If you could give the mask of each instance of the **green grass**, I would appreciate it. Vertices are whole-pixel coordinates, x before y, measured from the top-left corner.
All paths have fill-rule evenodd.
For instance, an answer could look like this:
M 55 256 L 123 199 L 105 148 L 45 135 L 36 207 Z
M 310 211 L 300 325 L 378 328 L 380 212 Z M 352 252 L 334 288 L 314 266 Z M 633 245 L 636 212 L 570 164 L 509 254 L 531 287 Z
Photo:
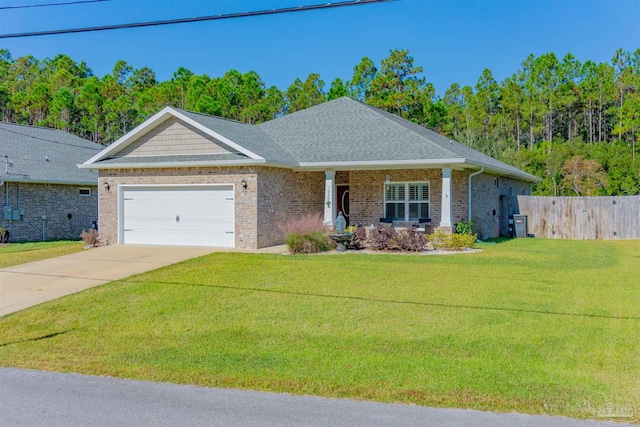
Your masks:
M 425 405 L 589 417 L 582 404 L 588 399 L 594 407 L 608 400 L 639 411 L 640 369 L 640 241 L 590 242 L 532 239 L 520 239 L 494 244 L 480 244 L 481 253 L 446 256 L 404 256 L 351 254 L 331 256 L 295 256 L 218 253 L 112 283 L 0 318 L 0 365 L 222 387 L 232 387 Z
M 45 242 L 21 243 L 14 243 L 6 245 L 0 245 L 0 268 L 5 268 L 11 266 L 69 254 L 76 252 L 81 251 L 83 247 L 83 243 L 79 241 L 49 241 Z

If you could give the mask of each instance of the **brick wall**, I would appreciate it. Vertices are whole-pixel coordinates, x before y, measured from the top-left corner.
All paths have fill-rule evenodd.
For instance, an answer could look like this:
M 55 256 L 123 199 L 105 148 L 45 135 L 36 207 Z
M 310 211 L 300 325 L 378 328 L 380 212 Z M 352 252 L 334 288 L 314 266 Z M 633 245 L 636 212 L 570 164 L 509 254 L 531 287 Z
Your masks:
M 297 172 L 285 169 L 264 167 L 244 168 L 208 168 L 122 169 L 100 172 L 99 185 L 100 230 L 103 241 L 108 244 L 117 244 L 117 186 L 123 184 L 211 184 L 234 183 L 236 191 L 236 248 L 258 248 L 282 243 L 282 237 L 277 227 L 278 223 L 310 213 L 322 213 L 324 194 L 324 172 Z M 430 183 L 430 213 L 433 227 L 437 227 L 441 221 L 442 169 L 425 169 L 421 170 L 344 171 L 336 172 L 336 183 L 350 185 L 351 224 L 377 224 L 384 213 L 384 199 L 383 190 L 387 174 L 392 182 L 418 181 Z M 495 187 L 495 175 L 482 174 L 472 178 L 472 218 L 480 238 L 494 237 L 506 233 L 506 217 L 511 214 L 516 196 L 523 193 L 529 195 L 529 183 L 501 177 Z M 467 220 L 467 196 L 469 171 L 454 171 L 452 175 L 452 215 L 454 223 Z M 249 187 L 245 192 L 239 184 L 244 177 Z M 108 194 L 103 187 L 104 182 L 109 183 L 111 189 Z M 502 208 L 505 213 L 503 224 L 500 214 Z
M 118 185 L 181 184 L 235 184 L 235 243 L 237 248 L 256 248 L 258 244 L 257 225 L 257 174 L 255 168 L 234 168 L 213 167 L 209 168 L 173 168 L 101 170 L 99 176 L 99 197 L 100 233 L 102 239 L 105 244 L 118 244 Z M 244 177 L 248 184 L 246 192 L 239 184 Z M 109 185 L 111 190 L 107 193 L 103 187 L 106 181 Z
M 508 234 L 508 216 L 517 213 L 517 195 L 523 194 L 530 195 L 530 184 L 524 181 L 503 177 L 492 174 L 483 173 L 472 178 L 472 219 L 474 223 L 474 230 L 480 239 L 484 239 Z
M 283 237 L 277 227 L 278 223 L 297 218 L 306 214 L 323 213 L 323 208 L 325 177 L 324 172 L 296 172 L 284 169 L 268 168 L 261 168 L 258 173 L 258 247 L 265 247 L 283 243 Z
M 384 196 L 383 191 L 386 175 L 390 176 L 390 182 L 400 182 L 417 181 L 430 183 L 430 215 L 434 228 L 440 224 L 441 216 L 442 184 L 442 169 L 425 169 L 423 170 L 392 170 L 370 171 L 351 171 L 349 175 L 351 216 L 352 223 L 365 225 L 378 224 L 380 218 L 384 216 Z M 454 223 L 466 220 L 467 212 L 467 181 L 468 171 L 452 171 L 452 215 Z
M 78 240 L 82 230 L 91 228 L 92 222 L 98 219 L 98 198 L 96 186 L 85 186 L 50 184 L 6 183 L 1 188 L 0 205 L 4 206 L 6 202 L 6 190 L 8 185 L 8 204 L 14 209 L 21 209 L 24 213 L 19 221 L 4 221 L 0 215 L 0 227 L 5 227 L 9 230 L 11 242 L 30 241 L 41 241 L 43 236 L 43 224 L 42 215 L 47 216 L 44 221 L 45 229 L 45 240 L 56 240 L 63 239 Z M 79 188 L 91 188 L 91 196 L 79 196 Z

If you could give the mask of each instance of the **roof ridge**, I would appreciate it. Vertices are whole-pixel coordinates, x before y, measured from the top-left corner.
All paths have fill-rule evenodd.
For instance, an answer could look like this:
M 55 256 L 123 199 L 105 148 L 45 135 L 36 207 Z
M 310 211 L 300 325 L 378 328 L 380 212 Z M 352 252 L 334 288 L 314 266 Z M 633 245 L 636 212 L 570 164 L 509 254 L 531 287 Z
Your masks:
M 212 118 L 226 121 L 239 124 L 251 126 L 257 126 L 254 124 L 248 123 L 233 119 L 202 113 L 170 106 L 169 107 L 171 108 L 178 111 L 194 114 L 201 116 L 207 117 L 208 118 Z

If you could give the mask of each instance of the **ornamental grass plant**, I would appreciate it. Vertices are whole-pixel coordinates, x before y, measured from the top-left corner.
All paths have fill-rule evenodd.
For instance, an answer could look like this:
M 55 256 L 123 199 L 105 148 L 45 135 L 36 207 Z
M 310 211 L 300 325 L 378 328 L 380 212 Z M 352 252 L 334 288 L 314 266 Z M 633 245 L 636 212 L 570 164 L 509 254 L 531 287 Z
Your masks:
M 322 217 L 320 213 L 309 214 L 284 222 L 277 223 L 277 227 L 284 237 L 290 253 L 295 254 L 304 253 L 309 254 L 323 252 L 330 250 L 334 247 L 332 242 L 326 235 Z

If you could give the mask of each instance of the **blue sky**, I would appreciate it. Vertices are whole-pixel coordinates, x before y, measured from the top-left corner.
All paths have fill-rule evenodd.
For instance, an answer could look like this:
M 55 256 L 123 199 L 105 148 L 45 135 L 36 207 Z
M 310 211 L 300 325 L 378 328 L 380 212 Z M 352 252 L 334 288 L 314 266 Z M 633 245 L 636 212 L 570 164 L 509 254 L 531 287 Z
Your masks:
M 136 29 L 15 39 L 0 39 L 0 48 L 8 48 L 14 57 L 31 54 L 39 58 L 51 57 L 63 52 L 78 61 L 84 60 L 99 77 L 109 73 L 117 60 L 123 59 L 137 68 L 147 66 L 155 71 L 159 80 L 168 80 L 178 67 L 183 66 L 195 72 L 218 76 L 231 69 L 257 71 L 266 83 L 284 89 L 297 77 L 304 79 L 309 73 L 318 72 L 328 88 L 334 77 L 351 78 L 353 67 L 366 55 L 378 62 L 394 48 L 408 49 L 440 96 L 454 82 L 474 86 L 483 69 L 490 68 L 498 82 L 515 72 L 530 52 L 537 55 L 553 50 L 560 58 L 570 51 L 580 60 L 609 61 L 618 47 L 632 52 L 640 47 L 640 0 L 500 0 L 490 1 L 454 0 L 399 0 L 395 2 L 329 10 Z M 0 33 L 9 33 L 156 20 L 322 3 L 328 0 L 180 0 L 111 0 L 100 3 L 14 10 L 0 10 Z M 58 0 L 2 0 L 1 6 L 10 6 L 62 1 Z

